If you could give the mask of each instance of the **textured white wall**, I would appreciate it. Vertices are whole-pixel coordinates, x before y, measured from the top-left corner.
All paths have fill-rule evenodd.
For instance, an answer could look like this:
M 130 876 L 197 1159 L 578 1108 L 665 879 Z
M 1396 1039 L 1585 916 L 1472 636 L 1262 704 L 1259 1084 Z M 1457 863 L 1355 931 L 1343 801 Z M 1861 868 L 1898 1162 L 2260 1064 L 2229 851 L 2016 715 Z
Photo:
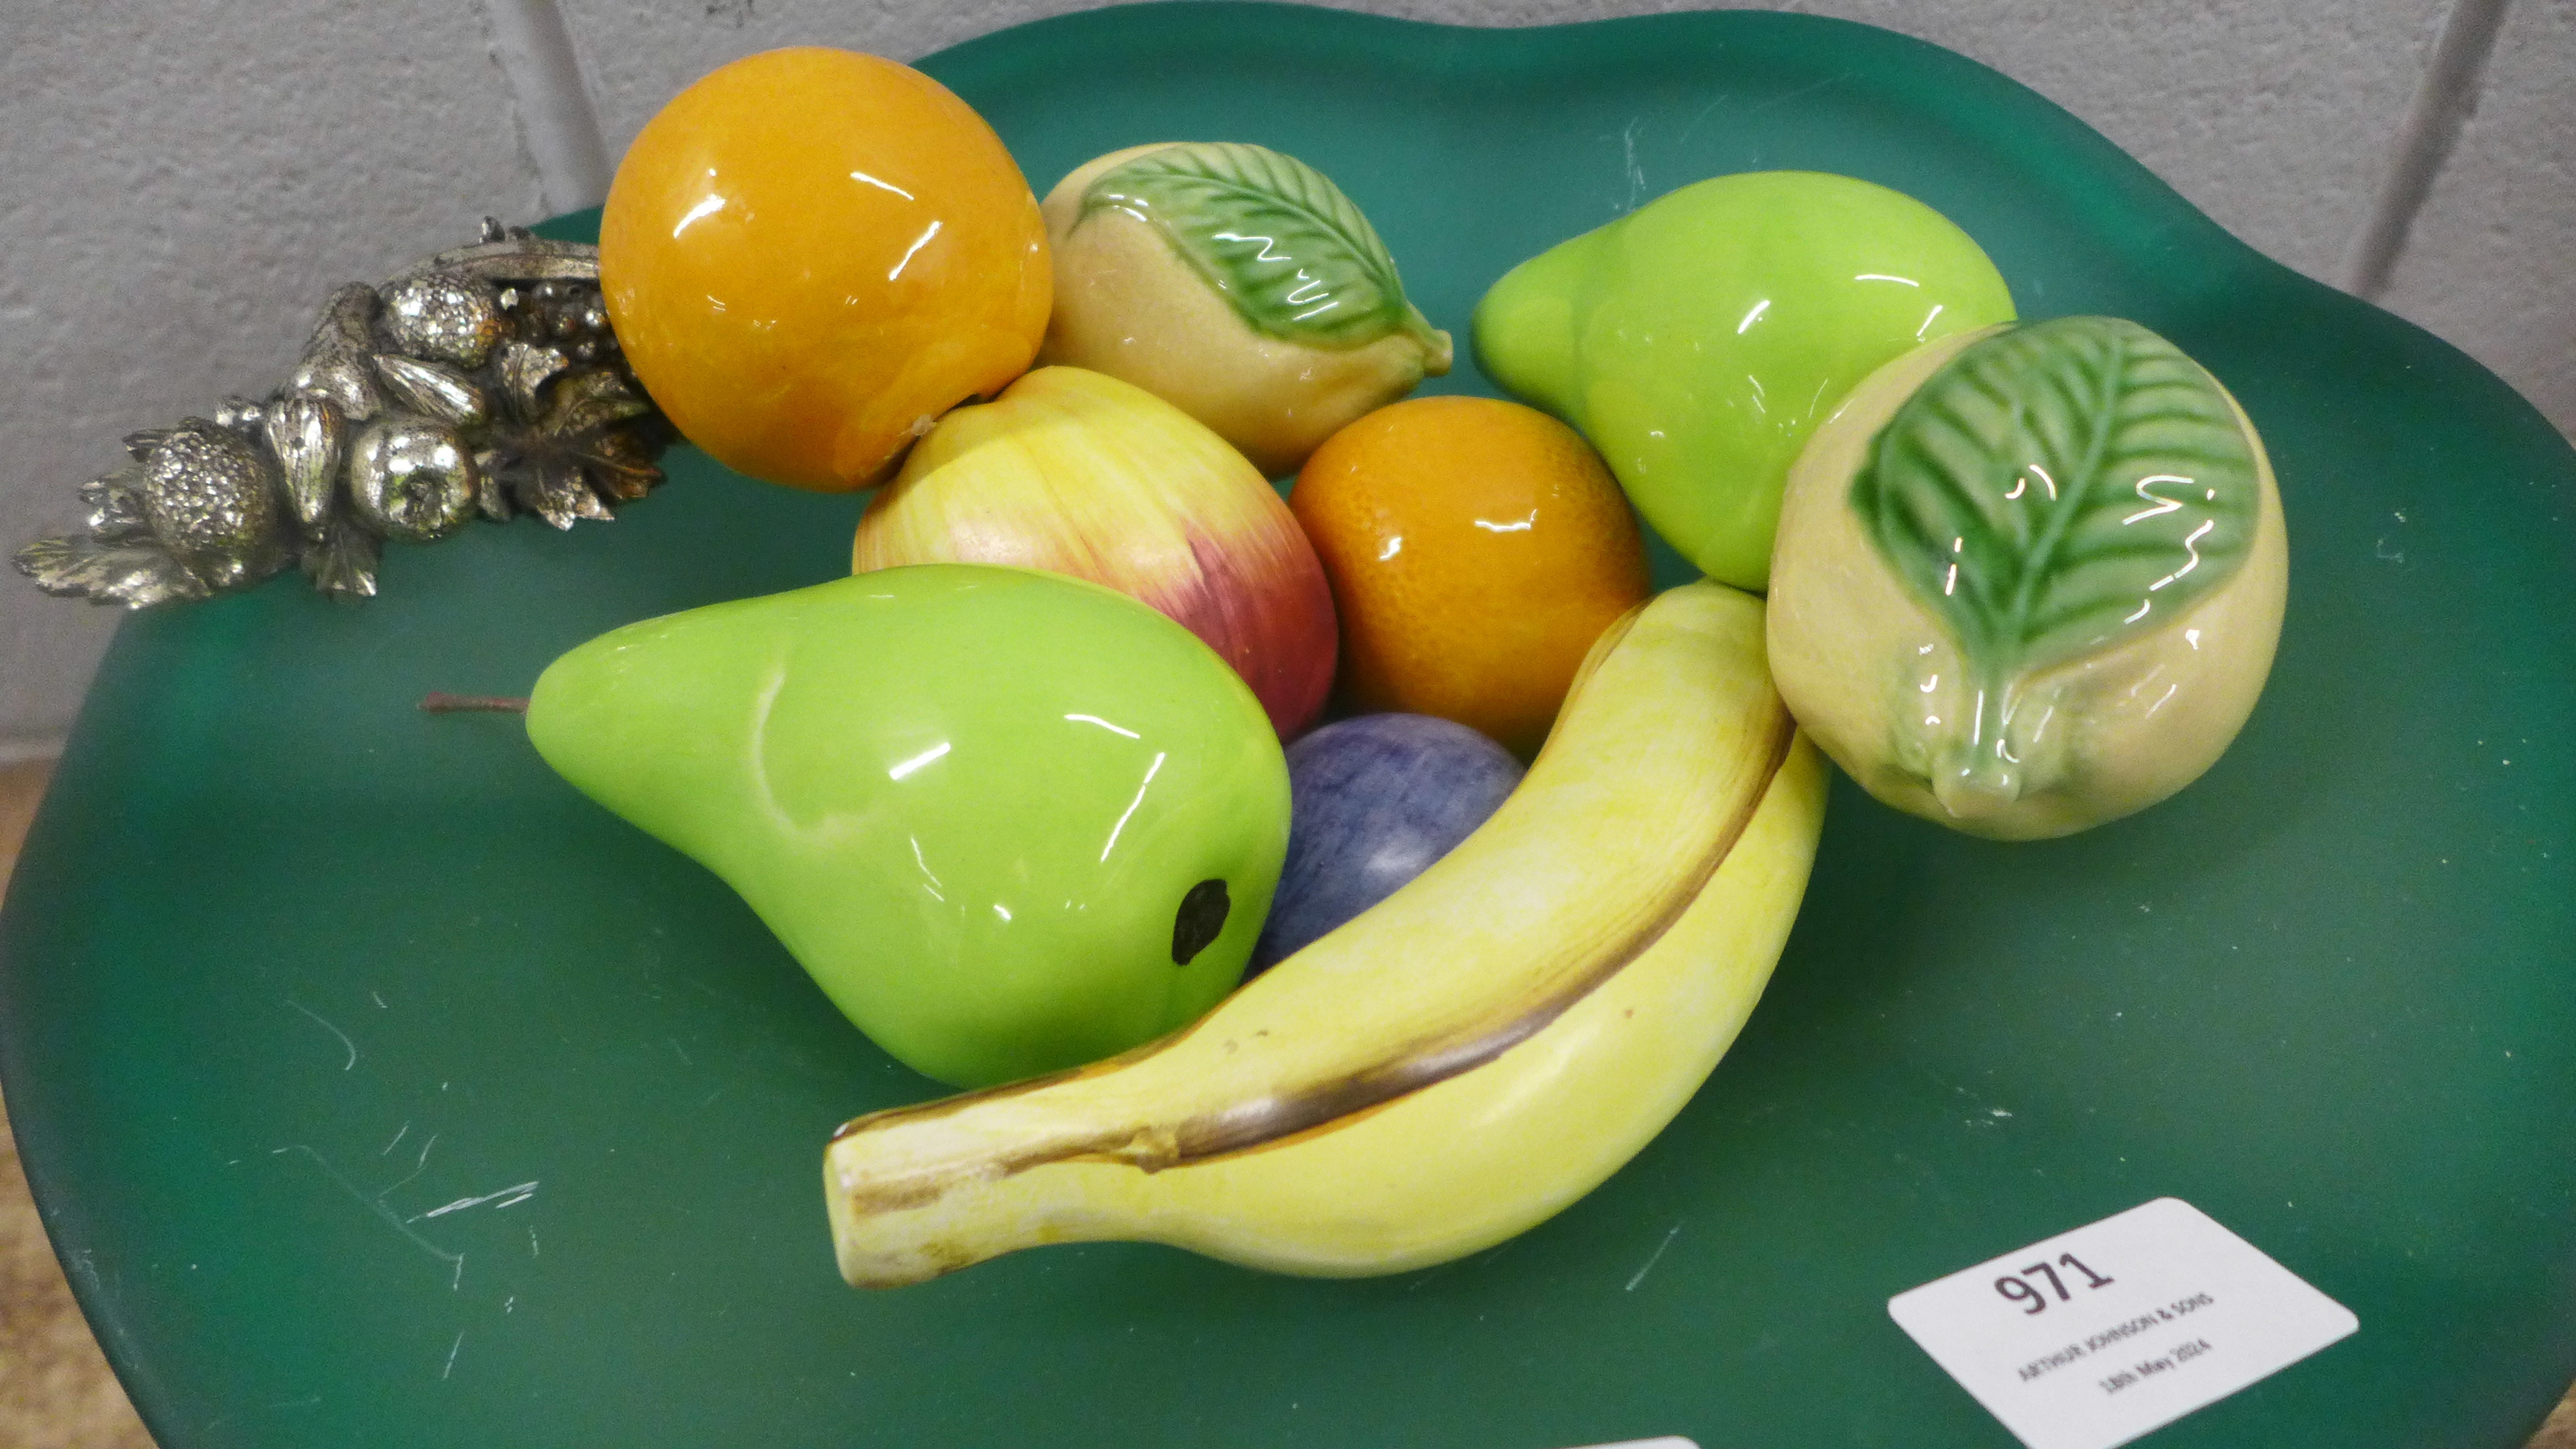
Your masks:
M 280 382 L 328 290 L 466 239 L 483 213 L 527 221 L 582 198 L 545 194 L 540 174 L 562 108 L 524 111 L 494 51 L 531 0 L 263 0 L 8 0 L 0 9 L 0 217 L 10 244 L 0 269 L 0 552 L 79 521 L 73 487 L 118 462 L 117 437 Z M 2374 208 L 2444 15 L 2457 0 L 2199 0 L 2113 5 L 2094 0 L 1787 0 L 1787 7 L 1881 24 L 1953 48 L 2021 79 L 2102 130 L 2243 238 L 2309 274 L 2334 282 Z M 2576 425 L 2576 106 L 2576 0 L 2512 0 L 2484 99 L 2398 260 L 2388 301 L 2496 367 L 2568 429 Z M 827 42 L 909 59 L 1008 24 L 1099 4 L 1087 0 L 558 0 L 611 157 L 672 92 L 715 64 L 780 43 Z M 67 727 L 114 613 L 47 598 L 0 571 L 0 757 L 43 747 Z M 1346 7 L 1463 24 L 1535 24 L 1697 7 L 1660 0 L 1348 0 Z
M 1897 0 L 1820 0 L 1805 8 L 1903 31 L 1982 61 L 2033 88 L 2094 126 L 2245 241 L 2311 276 L 2337 284 L 2345 252 L 2370 211 L 2398 124 L 2414 91 L 2448 0 L 2372 0 L 2368 3 L 2266 0 L 2200 0 L 2196 3 L 2067 4 L 2057 0 L 2004 0 L 1936 6 Z
M 4 0 L 0 19 L 0 238 L 0 553 L 80 523 L 76 485 L 123 462 L 120 437 L 207 409 L 234 393 L 260 395 L 283 381 L 329 289 L 349 280 L 377 278 L 427 252 L 472 240 L 481 214 L 528 218 L 540 200 L 477 9 L 462 0 L 343 5 L 324 0 Z M 0 569 L 0 756 L 38 747 L 67 728 L 117 612 L 44 597 L 12 570 Z
M 2576 0 L 2517 0 L 2508 11 L 2479 101 L 2411 234 L 2381 303 L 2467 350 L 2539 406 L 2562 430 L 2576 436 Z

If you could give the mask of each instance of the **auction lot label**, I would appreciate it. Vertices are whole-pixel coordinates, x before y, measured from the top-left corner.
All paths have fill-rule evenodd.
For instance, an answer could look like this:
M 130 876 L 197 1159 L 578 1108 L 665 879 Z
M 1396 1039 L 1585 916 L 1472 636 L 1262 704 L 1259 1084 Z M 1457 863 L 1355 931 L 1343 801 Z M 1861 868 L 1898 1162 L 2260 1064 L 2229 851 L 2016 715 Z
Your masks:
M 2112 1449 L 2245 1387 L 2356 1331 L 2357 1317 L 2207 1216 L 2179 1199 L 2163 1198 L 1925 1284 L 1889 1300 L 1889 1314 L 1934 1360 L 2030 1449 Z

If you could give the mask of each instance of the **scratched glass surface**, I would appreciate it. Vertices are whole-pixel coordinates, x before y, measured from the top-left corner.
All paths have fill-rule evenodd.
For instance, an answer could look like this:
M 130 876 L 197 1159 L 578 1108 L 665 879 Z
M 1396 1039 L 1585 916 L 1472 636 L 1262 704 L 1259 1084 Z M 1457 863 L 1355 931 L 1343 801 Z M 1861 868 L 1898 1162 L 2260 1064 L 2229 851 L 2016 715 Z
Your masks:
M 2359 1314 L 2356 1336 L 2167 1430 L 2168 1445 L 2518 1445 L 2576 1372 L 2576 1159 L 2542 1150 L 2576 1109 L 2576 801 L 2569 505 L 2576 459 L 2536 413 L 2446 345 L 2256 257 L 2063 112 L 1985 69 L 1902 38 L 1798 15 L 1714 11 L 1538 32 L 1441 29 L 1289 7 L 1170 6 L 1088 12 L 971 43 L 928 64 L 990 118 L 1039 188 L 1093 155 L 1168 137 L 1243 138 L 1310 161 L 1366 209 L 1433 324 L 1453 329 L 1508 266 L 1694 178 L 1763 166 L 1843 170 L 1922 197 L 1991 252 L 2026 316 L 2125 315 L 2170 338 L 2236 393 L 2269 445 L 2296 525 L 2289 620 L 2265 702 L 2209 777 L 2135 819 L 2038 847 L 1968 841 L 1838 788 L 1808 906 L 1763 1006 L 1707 1088 L 1634 1164 L 1551 1222 L 1483 1257 L 1386 1281 L 1269 1278 L 1150 1247 L 1040 1249 L 896 1293 L 856 1294 L 834 1274 L 815 1159 L 845 1117 L 934 1094 L 856 1035 L 727 889 L 555 781 L 508 719 L 420 717 L 426 689 L 516 694 L 562 649 L 634 618 L 837 575 L 858 504 L 742 483 L 683 452 L 669 487 L 601 529 L 494 528 L 388 558 L 386 596 L 344 611 L 289 584 L 127 623 L 100 679 L 0 916 L 0 1064 L 27 1169 L 102 1341 L 166 1449 L 517 1442 L 618 1445 L 1371 1443 L 1525 1449 L 1683 1434 L 1710 1446 L 1992 1445 L 1999 1431 L 1885 1317 L 1886 1298 L 1958 1266 L 2166 1193 L 2192 1201 Z M 1435 390 L 1487 391 L 1466 366 Z

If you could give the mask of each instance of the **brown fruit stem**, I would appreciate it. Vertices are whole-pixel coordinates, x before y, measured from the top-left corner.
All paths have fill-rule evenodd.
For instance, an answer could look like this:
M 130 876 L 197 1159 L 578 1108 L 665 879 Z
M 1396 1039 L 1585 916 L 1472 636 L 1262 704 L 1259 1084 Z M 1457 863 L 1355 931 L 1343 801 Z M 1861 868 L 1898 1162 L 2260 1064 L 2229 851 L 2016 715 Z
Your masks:
M 530 701 L 524 697 L 464 695 L 433 691 L 422 698 L 418 707 L 426 713 L 479 712 L 508 713 L 525 715 Z

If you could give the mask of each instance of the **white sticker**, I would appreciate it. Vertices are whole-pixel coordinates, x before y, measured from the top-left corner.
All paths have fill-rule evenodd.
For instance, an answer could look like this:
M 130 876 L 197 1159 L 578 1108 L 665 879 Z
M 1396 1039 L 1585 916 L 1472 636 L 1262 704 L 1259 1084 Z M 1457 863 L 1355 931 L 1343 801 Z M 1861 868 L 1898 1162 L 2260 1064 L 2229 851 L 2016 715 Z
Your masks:
M 1608 1444 L 1585 1446 L 1585 1449 L 1701 1449 L 1694 1441 L 1680 1436 L 1664 1436 L 1651 1439 L 1624 1441 Z
M 2111 1449 L 2227 1396 L 2357 1331 L 2356 1316 L 2208 1217 L 2179 1199 L 2164 1198 L 1925 1284 L 1889 1300 L 1889 1314 L 1933 1359 L 2030 1449 Z

